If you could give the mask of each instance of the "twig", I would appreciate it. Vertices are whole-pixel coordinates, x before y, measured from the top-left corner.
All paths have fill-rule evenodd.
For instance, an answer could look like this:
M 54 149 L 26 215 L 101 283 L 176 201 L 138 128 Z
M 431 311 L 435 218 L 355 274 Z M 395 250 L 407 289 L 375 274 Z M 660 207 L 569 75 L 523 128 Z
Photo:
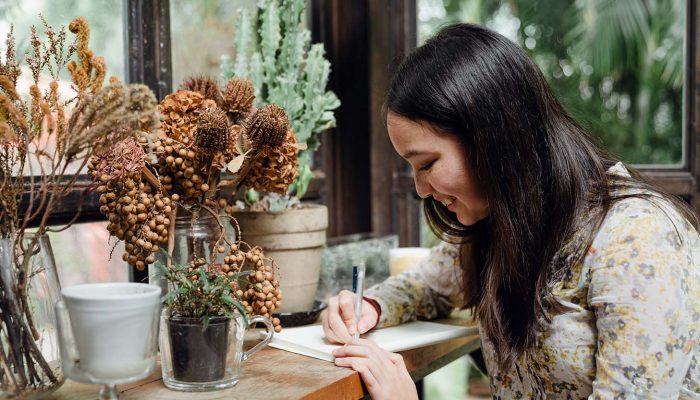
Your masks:
M 169 256 L 166 259 L 166 266 L 168 270 L 172 270 L 172 262 L 171 258 L 174 247 L 174 240 L 175 222 L 177 214 L 178 208 L 178 203 L 172 201 L 172 208 L 170 216 L 170 222 L 168 230 L 168 235 L 167 252 Z

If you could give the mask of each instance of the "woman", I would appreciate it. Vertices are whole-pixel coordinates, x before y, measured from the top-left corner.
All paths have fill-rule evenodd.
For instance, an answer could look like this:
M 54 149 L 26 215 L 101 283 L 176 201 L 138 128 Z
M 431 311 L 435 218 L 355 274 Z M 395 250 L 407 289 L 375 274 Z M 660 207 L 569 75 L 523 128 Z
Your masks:
M 336 364 L 359 371 L 373 398 L 416 398 L 415 389 L 400 356 L 383 351 L 366 339 L 352 340 L 352 334 L 421 318 L 435 318 L 457 307 L 472 307 L 480 325 L 482 344 L 494 398 L 694 398 L 700 396 L 700 367 L 697 363 L 700 310 L 700 252 L 695 215 L 684 204 L 644 182 L 636 171 L 616 161 L 563 111 L 537 67 L 514 43 L 491 31 L 469 24 L 448 26 L 406 58 L 393 79 L 387 99 L 387 127 L 394 149 L 413 166 L 417 193 L 424 199 L 424 210 L 431 227 L 446 242 L 433 249 L 427 261 L 368 290 L 359 325 L 355 326 L 352 292 L 345 291 L 330 300 L 322 325 L 329 340 L 347 344 L 335 352 Z

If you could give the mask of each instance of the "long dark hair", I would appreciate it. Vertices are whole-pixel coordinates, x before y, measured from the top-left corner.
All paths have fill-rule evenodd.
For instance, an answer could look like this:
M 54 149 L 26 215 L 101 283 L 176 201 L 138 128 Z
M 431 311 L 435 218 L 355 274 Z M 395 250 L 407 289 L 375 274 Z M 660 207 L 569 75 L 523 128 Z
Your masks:
M 462 244 L 461 264 L 464 271 L 465 307 L 474 307 L 483 329 L 495 347 L 499 366 L 506 369 L 533 344 L 538 332 L 545 328 L 551 312 L 559 308 L 552 296 L 549 284 L 552 277 L 570 264 L 556 257 L 566 241 L 572 237 L 578 217 L 592 213 L 589 235 L 575 251 L 574 259 L 582 260 L 611 204 L 627 195 L 615 196 L 616 188 L 633 186 L 652 190 L 671 201 L 681 214 L 697 226 L 694 216 L 686 205 L 646 183 L 633 168 L 631 179 L 605 173 L 617 161 L 566 113 L 555 97 L 538 68 L 515 43 L 490 30 L 472 24 L 456 24 L 445 28 L 408 56 L 399 67 L 391 83 L 386 105 L 388 111 L 412 120 L 426 122 L 437 131 L 457 136 L 462 142 L 490 205 L 490 216 L 472 226 L 462 226 L 453 214 L 431 198 L 424 200 L 424 210 L 430 226 L 444 240 Z

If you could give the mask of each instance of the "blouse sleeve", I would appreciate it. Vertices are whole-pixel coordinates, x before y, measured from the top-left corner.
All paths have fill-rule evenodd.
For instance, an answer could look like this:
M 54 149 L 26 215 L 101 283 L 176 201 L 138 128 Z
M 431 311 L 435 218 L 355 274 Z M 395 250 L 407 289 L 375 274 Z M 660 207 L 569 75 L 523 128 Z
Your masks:
M 682 234 L 689 226 L 673 210 L 661 204 L 654 204 L 646 200 L 635 199 L 620 203 L 612 209 L 597 236 L 589 253 L 590 271 L 589 303 L 595 314 L 597 331 L 596 372 L 591 399 L 646 398 L 674 398 L 678 396 L 692 357 L 692 348 L 697 337 L 698 309 L 691 295 L 697 295 L 698 279 L 693 253 L 697 245 L 697 235 Z
M 454 308 L 462 305 L 463 297 L 461 293 L 462 272 L 459 266 L 459 246 L 442 243 L 431 249 L 429 256 L 404 272 L 370 288 L 365 292 L 365 296 L 377 301 L 381 309 L 381 313 L 377 328 L 391 326 L 418 319 L 434 319 L 440 316 L 446 316 Z

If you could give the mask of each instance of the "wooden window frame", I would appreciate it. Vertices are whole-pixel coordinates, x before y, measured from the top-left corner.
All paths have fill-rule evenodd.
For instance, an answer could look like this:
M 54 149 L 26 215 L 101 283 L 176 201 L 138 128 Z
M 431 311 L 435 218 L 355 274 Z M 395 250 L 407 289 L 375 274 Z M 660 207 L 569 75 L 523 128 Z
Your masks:
M 315 159 L 322 172 L 312 184 L 312 190 L 329 209 L 330 224 L 328 233 L 330 237 L 356 233 L 399 234 L 401 246 L 414 246 L 420 243 L 420 199 L 416 196 L 410 168 L 394 151 L 388 138 L 382 115 L 382 106 L 391 76 L 401 59 L 416 46 L 416 0 L 369 0 L 348 2 L 343 0 L 307 0 L 313 42 L 323 42 L 332 68 L 330 85 L 343 103 L 336 113 L 338 126 L 322 136 L 322 146 Z M 159 100 L 172 91 L 172 59 L 170 54 L 169 0 L 127 0 L 124 4 L 124 13 L 127 83 L 144 83 L 152 89 Z M 688 0 L 687 4 L 686 53 L 685 159 L 681 166 L 663 167 L 639 166 L 645 175 L 671 193 L 685 198 L 700 212 L 700 195 L 697 182 L 700 175 L 700 127 L 697 122 L 700 111 L 700 39 L 697 27 L 699 22 L 697 1 Z M 95 193 L 83 195 L 82 190 L 90 185 L 89 177 L 82 175 L 77 186 L 51 220 L 52 224 L 69 220 L 82 201 L 80 222 L 103 220 Z
M 372 0 L 369 9 L 371 47 L 370 51 L 371 61 L 370 85 L 371 89 L 371 134 L 372 228 L 375 233 L 399 233 L 401 246 L 416 246 L 420 244 L 420 201 L 416 195 L 411 171 L 403 160 L 397 156 L 390 145 L 380 111 L 390 78 L 398 60 L 416 46 L 416 0 Z M 700 42 L 698 6 L 696 1 L 688 0 L 686 24 L 686 73 L 684 142 L 686 155 L 681 166 L 637 166 L 646 177 L 670 193 L 685 198 L 700 213 L 700 190 L 697 183 L 700 172 L 700 127 L 698 123 L 700 112 Z

